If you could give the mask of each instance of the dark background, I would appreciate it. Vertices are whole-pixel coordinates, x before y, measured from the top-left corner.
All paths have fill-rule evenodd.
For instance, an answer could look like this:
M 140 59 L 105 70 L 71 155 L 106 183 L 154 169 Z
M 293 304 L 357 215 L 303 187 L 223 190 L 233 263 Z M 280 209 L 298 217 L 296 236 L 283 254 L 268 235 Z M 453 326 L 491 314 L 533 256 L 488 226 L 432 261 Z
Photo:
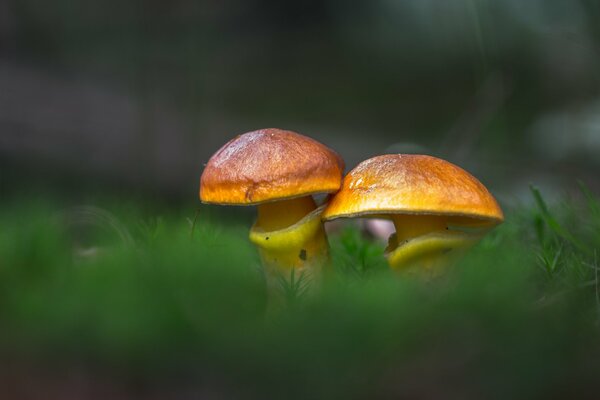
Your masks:
M 288 1 L 248 0 L 217 1 L 65 0 L 1 0 L 0 9 L 0 184 L 5 193 L 34 187 L 55 191 L 121 191 L 147 194 L 166 199 L 195 201 L 202 167 L 212 153 L 234 135 L 265 127 L 287 128 L 314 137 L 339 151 L 350 168 L 365 158 L 385 152 L 422 152 L 444 157 L 472 171 L 505 202 L 529 198 L 526 188 L 530 181 L 542 186 L 548 195 L 565 192 L 579 178 L 595 189 L 599 188 L 600 146 L 600 2 L 592 0 L 459 0 Z

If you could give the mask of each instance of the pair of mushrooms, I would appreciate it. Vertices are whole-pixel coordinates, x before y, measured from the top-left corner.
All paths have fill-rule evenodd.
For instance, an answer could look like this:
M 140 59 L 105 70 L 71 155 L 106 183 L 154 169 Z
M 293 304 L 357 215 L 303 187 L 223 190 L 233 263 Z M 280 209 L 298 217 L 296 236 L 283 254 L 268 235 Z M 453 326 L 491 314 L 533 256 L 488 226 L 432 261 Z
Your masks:
M 211 157 L 202 174 L 200 188 L 201 202 L 225 205 L 258 205 L 258 217 L 250 232 L 250 241 L 257 246 L 268 277 L 287 276 L 292 270 L 313 278 L 320 276 L 320 269 L 328 261 L 328 244 L 323 223 L 337 218 L 368 217 L 387 218 L 393 221 L 396 231 L 390 238 L 386 256 L 391 268 L 400 271 L 416 267 L 433 273 L 448 262 L 448 258 L 473 244 L 487 231 L 503 221 L 503 213 L 495 199 L 477 179 L 462 169 L 446 161 L 431 156 L 394 154 L 382 155 L 363 161 L 343 177 L 344 163 L 338 154 L 315 140 L 294 132 L 276 129 L 264 129 L 240 135 L 226 144 Z M 325 204 L 318 206 L 312 195 L 334 193 Z

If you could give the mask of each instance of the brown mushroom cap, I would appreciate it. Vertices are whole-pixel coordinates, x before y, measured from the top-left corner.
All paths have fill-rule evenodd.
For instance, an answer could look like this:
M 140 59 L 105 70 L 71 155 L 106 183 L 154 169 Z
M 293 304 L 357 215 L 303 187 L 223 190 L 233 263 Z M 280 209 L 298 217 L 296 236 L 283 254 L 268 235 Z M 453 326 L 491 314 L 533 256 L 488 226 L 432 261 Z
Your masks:
M 277 129 L 264 129 L 237 136 L 226 144 L 210 158 L 201 176 L 200 191 L 200 199 L 206 203 L 237 205 L 250 205 L 270 201 L 280 200 L 320 193 L 327 193 L 336 191 L 340 188 L 344 166 L 343 161 L 337 153 L 317 141 L 294 132 Z
M 476 178 L 457 166 L 441 159 L 424 155 L 389 154 L 375 157 L 362 162 L 345 176 L 341 189 L 331 200 L 322 217 L 327 220 L 343 217 L 354 217 L 366 215 L 409 214 L 441 215 L 445 216 L 464 217 L 492 225 L 502 222 L 504 218 L 502 211 L 494 198 L 485 187 Z

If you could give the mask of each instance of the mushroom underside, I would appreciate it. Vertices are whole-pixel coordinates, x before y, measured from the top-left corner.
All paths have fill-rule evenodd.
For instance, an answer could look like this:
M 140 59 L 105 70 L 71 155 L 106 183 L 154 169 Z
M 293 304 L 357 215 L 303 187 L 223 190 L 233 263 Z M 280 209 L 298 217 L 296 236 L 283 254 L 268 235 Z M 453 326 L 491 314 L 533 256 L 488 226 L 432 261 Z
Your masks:
M 459 254 L 474 244 L 493 226 L 490 222 L 475 218 L 437 215 L 414 215 L 398 214 L 390 216 L 395 226 L 396 232 L 390 236 L 386 250 L 386 255 L 390 264 L 394 269 L 398 269 L 415 264 L 422 264 L 426 266 L 431 266 L 435 264 L 444 264 L 455 255 Z

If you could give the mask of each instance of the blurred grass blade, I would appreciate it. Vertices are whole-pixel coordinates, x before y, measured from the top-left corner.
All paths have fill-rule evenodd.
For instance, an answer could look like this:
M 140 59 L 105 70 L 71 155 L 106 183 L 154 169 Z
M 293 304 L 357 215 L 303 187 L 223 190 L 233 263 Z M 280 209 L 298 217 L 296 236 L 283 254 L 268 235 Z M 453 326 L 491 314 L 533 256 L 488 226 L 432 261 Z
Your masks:
M 591 192 L 585 183 L 578 179 L 578 185 L 581 191 L 586 199 L 589 209 L 592 215 L 596 218 L 600 217 L 600 204 Z
M 577 248 L 579 250 L 589 255 L 593 252 L 558 222 L 551 213 L 538 188 L 533 185 L 529 185 L 537 205 L 541 212 L 544 220 L 550 229 L 555 232 L 558 236 L 567 241 Z

